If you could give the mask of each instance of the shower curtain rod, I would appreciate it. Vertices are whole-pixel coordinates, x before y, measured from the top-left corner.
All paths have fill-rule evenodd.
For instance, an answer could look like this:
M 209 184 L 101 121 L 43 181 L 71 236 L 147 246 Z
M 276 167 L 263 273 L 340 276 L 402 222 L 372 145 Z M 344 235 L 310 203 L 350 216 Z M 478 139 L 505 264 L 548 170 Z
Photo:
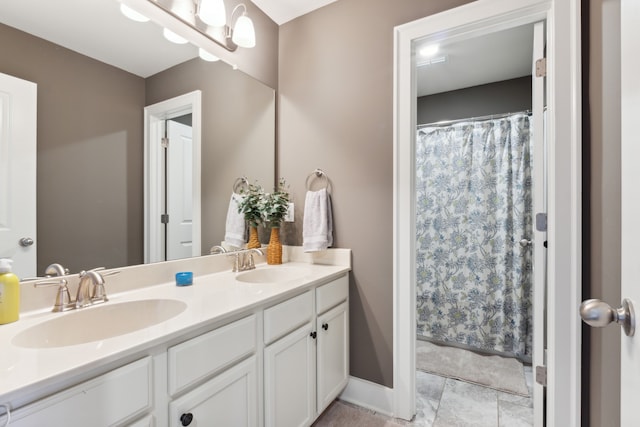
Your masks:
M 532 115 L 532 110 L 525 110 L 518 112 L 512 112 L 497 114 L 474 117 L 449 120 L 445 120 L 427 124 L 422 124 L 417 126 L 418 129 L 425 127 L 447 126 L 449 125 L 467 121 L 480 121 L 487 120 L 498 119 L 510 116 L 516 114 L 526 114 L 530 116 Z

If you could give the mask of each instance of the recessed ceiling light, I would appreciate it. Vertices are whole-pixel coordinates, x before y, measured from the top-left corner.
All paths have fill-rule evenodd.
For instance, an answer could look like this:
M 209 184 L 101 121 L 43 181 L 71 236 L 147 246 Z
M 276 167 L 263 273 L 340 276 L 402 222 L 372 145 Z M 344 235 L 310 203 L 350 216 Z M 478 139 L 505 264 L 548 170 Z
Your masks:
M 431 57 L 438 53 L 439 49 L 439 45 L 437 44 L 431 44 L 433 45 L 428 45 L 424 47 L 423 47 L 418 51 L 421 56 L 426 58 Z

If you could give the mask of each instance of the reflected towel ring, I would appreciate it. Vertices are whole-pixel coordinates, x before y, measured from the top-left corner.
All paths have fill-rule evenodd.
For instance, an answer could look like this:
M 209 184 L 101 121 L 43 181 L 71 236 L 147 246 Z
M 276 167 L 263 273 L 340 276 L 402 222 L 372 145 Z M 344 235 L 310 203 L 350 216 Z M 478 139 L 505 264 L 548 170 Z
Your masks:
M 240 192 L 247 189 L 249 184 L 248 178 L 244 177 L 240 177 L 235 180 L 235 181 L 233 185 L 233 192 L 237 194 L 240 194 Z
M 318 168 L 316 168 L 313 172 L 308 175 L 305 182 L 307 191 L 317 191 L 321 189 L 325 189 L 326 188 L 328 192 L 330 188 L 330 182 L 328 177 L 324 171 Z M 322 181 L 321 187 L 320 187 L 315 190 L 311 189 L 313 183 L 316 178 Z

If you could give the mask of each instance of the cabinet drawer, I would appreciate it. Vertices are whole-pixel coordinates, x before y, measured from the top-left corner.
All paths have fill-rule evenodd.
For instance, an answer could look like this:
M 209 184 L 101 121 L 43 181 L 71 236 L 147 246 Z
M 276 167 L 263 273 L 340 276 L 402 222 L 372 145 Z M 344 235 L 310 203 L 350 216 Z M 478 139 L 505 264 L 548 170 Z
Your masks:
M 181 391 L 212 374 L 253 353 L 256 347 L 256 315 L 252 315 L 172 347 L 168 351 L 168 383 L 169 393 L 173 395 Z
M 188 424 L 182 421 L 183 416 L 190 418 L 189 425 L 196 426 L 255 427 L 259 425 L 258 414 L 257 357 L 252 356 L 218 375 L 169 404 L 169 427 L 179 427 Z
M 266 344 L 270 343 L 310 321 L 311 321 L 313 313 L 313 299 L 312 290 L 269 308 L 264 311 L 264 339 Z
M 344 301 L 348 298 L 348 274 L 325 285 L 321 286 L 316 289 L 316 312 L 320 314 Z
M 25 426 L 23 427 L 61 425 L 68 426 L 110 426 L 115 425 L 142 414 L 150 409 L 152 405 L 151 376 L 151 358 L 147 357 L 129 364 L 55 395 L 29 405 L 12 413 L 11 426 Z

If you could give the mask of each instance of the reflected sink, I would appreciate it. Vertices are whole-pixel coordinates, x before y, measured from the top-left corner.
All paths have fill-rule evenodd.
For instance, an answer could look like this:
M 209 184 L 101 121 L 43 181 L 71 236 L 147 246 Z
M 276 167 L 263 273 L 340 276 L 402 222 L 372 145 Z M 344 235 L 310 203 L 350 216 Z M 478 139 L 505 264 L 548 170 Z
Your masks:
M 309 268 L 276 266 L 274 267 L 268 266 L 266 267 L 259 268 L 237 274 L 236 279 L 238 281 L 248 283 L 273 283 L 284 282 L 299 279 L 309 274 Z
M 187 304 L 181 301 L 168 299 L 152 299 L 150 300 L 141 300 L 119 303 L 107 303 L 94 307 L 89 307 L 61 315 L 52 319 L 30 327 L 16 335 L 11 342 L 15 345 L 26 348 L 48 348 L 68 346 L 103 340 L 132 332 L 158 324 L 179 315 L 187 308 Z

